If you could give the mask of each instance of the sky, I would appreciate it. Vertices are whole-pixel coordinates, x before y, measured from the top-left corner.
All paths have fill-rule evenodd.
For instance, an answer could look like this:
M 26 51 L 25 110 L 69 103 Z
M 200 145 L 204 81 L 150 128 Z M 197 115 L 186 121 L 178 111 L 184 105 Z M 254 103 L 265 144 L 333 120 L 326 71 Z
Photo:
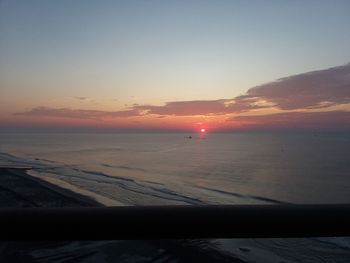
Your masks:
M 246 129 L 350 129 L 350 2 L 346 0 L 325 1 L 319 0 L 297 1 L 225 1 L 171 0 L 117 1 L 34 1 L 0 0 L 0 130 L 109 130 L 162 130 L 197 131 L 204 127 L 209 131 L 232 131 Z

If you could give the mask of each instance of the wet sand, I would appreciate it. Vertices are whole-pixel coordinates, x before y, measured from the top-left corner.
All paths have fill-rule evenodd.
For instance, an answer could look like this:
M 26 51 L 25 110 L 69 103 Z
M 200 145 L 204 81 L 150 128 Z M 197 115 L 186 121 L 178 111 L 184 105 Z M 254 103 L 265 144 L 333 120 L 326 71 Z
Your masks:
M 30 168 L 24 167 L 0 167 L 0 207 L 58 207 L 101 206 L 101 204 L 89 197 L 78 194 L 49 183 L 43 180 L 28 175 L 27 172 Z

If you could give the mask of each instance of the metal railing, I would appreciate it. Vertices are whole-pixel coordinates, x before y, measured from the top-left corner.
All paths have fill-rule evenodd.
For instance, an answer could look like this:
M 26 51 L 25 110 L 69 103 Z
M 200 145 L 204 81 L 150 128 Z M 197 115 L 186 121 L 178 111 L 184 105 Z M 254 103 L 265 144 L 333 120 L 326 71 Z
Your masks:
M 258 238 L 303 237 L 338 236 L 350 236 L 350 205 L 220 205 L 208 206 L 146 206 L 75 208 L 0 208 L 0 236 L 2 240 L 74 240 L 141 239 L 229 238 Z

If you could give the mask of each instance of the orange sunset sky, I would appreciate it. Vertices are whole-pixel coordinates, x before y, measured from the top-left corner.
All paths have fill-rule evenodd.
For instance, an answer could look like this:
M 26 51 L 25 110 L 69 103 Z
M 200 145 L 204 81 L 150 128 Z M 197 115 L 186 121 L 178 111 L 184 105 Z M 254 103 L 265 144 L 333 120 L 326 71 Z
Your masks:
M 350 129 L 350 66 L 349 1 L 319 1 L 316 6 L 314 2 L 282 1 L 253 2 L 241 1 L 202 1 L 200 5 L 195 1 L 105 1 L 85 2 L 57 1 L 50 4 L 46 1 L 0 1 L 0 131 L 81 131 L 94 130 L 108 131 L 179 131 L 194 132 L 204 128 L 209 132 L 219 131 L 293 129 Z

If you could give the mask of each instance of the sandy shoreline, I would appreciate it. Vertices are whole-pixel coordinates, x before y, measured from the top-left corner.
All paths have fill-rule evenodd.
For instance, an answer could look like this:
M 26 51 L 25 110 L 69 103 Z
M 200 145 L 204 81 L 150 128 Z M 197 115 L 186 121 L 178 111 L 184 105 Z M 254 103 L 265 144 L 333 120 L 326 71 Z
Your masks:
M 28 167 L 0 167 L 0 207 L 57 207 L 104 206 L 92 198 L 91 198 L 60 187 L 36 177 L 31 176 L 26 172 L 31 169 Z

